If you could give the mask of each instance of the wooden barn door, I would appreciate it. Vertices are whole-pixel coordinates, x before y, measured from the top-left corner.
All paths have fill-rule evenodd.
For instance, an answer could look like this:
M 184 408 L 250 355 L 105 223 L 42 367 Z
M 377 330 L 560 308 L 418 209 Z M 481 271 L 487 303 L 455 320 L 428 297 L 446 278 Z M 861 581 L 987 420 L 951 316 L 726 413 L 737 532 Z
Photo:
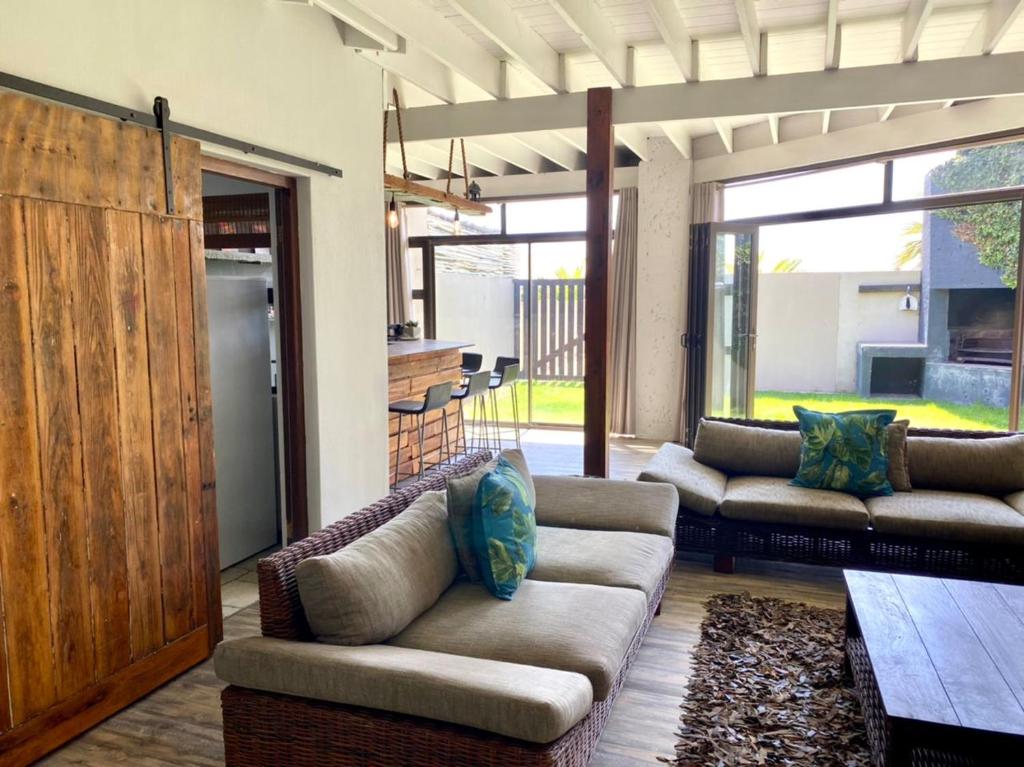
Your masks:
M 158 132 L 9 93 L 0 95 L 0 416 L 0 764 L 25 764 L 64 742 L 208 656 L 221 635 L 204 264 L 199 145 L 175 137 L 172 148 L 176 216 L 166 216 L 161 138 Z

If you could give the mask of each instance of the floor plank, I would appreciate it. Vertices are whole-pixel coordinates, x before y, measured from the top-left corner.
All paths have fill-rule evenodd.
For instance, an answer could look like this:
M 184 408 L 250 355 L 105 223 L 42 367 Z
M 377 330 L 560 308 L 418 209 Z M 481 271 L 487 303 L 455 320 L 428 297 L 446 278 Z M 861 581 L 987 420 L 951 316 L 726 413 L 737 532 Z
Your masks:
M 706 557 L 680 558 L 670 581 L 661 615 L 656 618 L 613 712 L 592 767 L 651 767 L 659 756 L 672 756 L 679 709 L 689 672 L 690 655 L 698 639 L 704 603 L 712 594 L 748 592 L 841 609 L 844 602 L 840 570 L 740 561 L 734 575 L 714 574 Z M 86 734 L 43 762 L 47 765 L 80 765 L 88 767 L 124 764 L 158 767 L 222 765 L 223 761 L 219 692 L 223 685 L 215 677 L 210 661 L 187 673 Z M 582 441 L 574 433 L 532 430 L 523 445 L 533 472 L 577 474 L 582 466 Z M 658 445 L 630 440 L 613 440 L 611 462 L 613 478 L 633 478 Z M 249 608 L 232 615 L 225 623 L 225 637 L 230 638 L 259 633 L 258 615 Z M 240 580 L 245 570 L 238 567 L 224 576 Z

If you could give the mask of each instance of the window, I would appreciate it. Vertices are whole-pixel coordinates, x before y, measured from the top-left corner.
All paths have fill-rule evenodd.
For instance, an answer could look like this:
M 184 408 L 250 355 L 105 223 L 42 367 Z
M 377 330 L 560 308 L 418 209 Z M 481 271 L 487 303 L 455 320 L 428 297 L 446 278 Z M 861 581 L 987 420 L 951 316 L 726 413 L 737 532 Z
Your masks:
M 921 154 L 893 159 L 893 200 L 915 199 L 937 195 L 983 191 L 1024 185 L 1024 141 L 1019 141 Z
M 862 164 L 727 185 L 724 191 L 724 217 L 726 221 L 799 212 L 808 210 L 827 209 L 881 203 L 883 199 L 884 179 L 884 163 L 873 162 Z

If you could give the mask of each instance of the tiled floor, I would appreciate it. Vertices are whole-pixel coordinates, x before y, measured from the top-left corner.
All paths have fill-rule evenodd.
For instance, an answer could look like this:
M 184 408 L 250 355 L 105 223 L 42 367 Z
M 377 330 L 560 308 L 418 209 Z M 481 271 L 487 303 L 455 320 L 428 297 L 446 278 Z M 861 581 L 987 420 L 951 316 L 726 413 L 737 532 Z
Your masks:
M 225 619 L 242 609 L 255 603 L 258 599 L 258 592 L 256 567 L 257 561 L 280 548 L 275 546 L 257 554 L 237 564 L 227 568 L 221 572 L 221 596 L 223 615 Z

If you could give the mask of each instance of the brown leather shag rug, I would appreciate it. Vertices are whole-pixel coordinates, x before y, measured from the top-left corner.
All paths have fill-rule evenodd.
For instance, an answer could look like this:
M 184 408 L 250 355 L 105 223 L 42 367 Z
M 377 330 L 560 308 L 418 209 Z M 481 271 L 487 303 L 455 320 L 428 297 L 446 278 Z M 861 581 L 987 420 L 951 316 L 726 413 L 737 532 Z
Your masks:
M 681 714 L 675 760 L 665 760 L 681 767 L 795 766 L 800 767 L 869 767 L 870 759 L 860 706 L 843 663 L 844 613 L 781 600 L 720 593 L 709 600 Z

